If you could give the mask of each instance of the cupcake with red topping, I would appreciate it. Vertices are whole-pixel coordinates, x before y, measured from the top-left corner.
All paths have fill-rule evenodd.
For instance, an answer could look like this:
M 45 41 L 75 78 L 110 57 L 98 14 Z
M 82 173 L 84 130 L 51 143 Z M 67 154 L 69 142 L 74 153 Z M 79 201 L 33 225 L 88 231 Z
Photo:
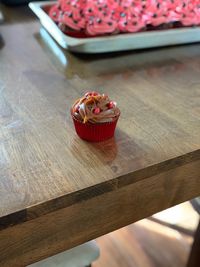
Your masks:
M 115 102 L 109 99 L 108 95 L 102 94 L 102 95 L 97 92 L 92 91 L 87 93 L 82 97 L 75 101 L 71 109 L 71 113 L 75 128 L 77 133 L 79 137 L 85 140 L 93 142 L 98 142 L 106 140 L 114 136 L 114 134 L 117 122 L 120 115 L 120 111 Z

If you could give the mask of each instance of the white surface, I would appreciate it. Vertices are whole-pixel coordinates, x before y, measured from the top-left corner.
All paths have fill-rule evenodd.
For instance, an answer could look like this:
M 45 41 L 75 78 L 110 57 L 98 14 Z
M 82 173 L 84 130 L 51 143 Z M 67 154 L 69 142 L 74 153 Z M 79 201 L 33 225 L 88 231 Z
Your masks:
M 89 242 L 81 245 L 67 251 L 58 254 L 41 261 L 28 266 L 29 267 L 84 267 L 89 265 L 99 257 L 99 249 L 95 241 L 91 241 Z
M 125 34 L 121 34 L 110 36 L 103 37 L 85 38 L 75 38 L 68 36 L 62 32 L 48 15 L 44 12 L 42 8 L 47 5 L 52 5 L 56 2 L 33 2 L 28 5 L 32 10 L 38 17 L 40 19 L 41 23 L 52 36 L 59 44 L 62 47 L 69 50 L 82 53 L 97 53 L 119 51 L 126 50 L 139 49 L 172 45 L 199 42 L 200 40 L 200 27 L 192 28 L 188 28 L 154 31 L 135 33 Z
M 153 215 L 152 217 L 162 222 L 182 228 L 192 232 L 195 232 L 199 222 L 199 216 L 195 211 L 189 201 L 180 204 Z

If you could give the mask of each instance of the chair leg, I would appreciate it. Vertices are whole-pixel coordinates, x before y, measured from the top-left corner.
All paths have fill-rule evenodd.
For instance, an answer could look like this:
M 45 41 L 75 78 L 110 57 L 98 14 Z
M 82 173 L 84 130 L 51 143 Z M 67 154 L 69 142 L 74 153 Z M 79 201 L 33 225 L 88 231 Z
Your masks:
M 194 240 L 191 251 L 187 265 L 187 267 L 199 267 L 200 265 L 200 221 L 196 232 L 194 238 Z

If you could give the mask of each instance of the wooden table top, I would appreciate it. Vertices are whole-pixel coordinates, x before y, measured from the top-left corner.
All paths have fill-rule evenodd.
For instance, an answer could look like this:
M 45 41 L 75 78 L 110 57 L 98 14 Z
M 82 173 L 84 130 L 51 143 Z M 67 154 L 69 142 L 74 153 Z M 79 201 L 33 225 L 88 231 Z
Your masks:
M 68 242 L 61 240 L 58 247 L 54 246 L 40 253 L 32 248 L 32 257 L 26 250 L 20 266 L 29 263 L 91 239 L 156 212 L 196 196 L 200 194 L 200 160 L 200 44 L 195 45 L 158 49 L 153 50 L 102 55 L 81 55 L 71 54 L 62 50 L 40 26 L 39 22 L 22 8 L 14 11 L 8 8 L 3 8 L 7 21 L 1 26 L 0 53 L 0 230 L 0 239 L 8 242 L 9 236 L 17 236 L 15 242 L 32 231 L 35 221 L 44 230 L 56 217 L 58 225 L 53 221 L 57 241 L 62 239 L 58 235 L 64 217 L 68 218 L 75 228 L 70 230 Z M 121 111 L 121 115 L 117 128 L 115 138 L 101 143 L 94 144 L 82 141 L 75 133 L 69 110 L 73 101 L 91 89 L 107 93 L 112 99 L 116 100 Z M 0 263 L 7 259 L 7 267 L 18 261 L 11 261 L 8 250 L 4 254 L 0 253 Z M 127 207 L 134 207 L 136 201 L 138 210 L 135 214 L 125 211 Z M 91 231 L 87 231 L 90 226 L 88 221 L 96 217 L 96 223 Z M 108 207 L 116 195 L 118 200 L 113 200 L 114 206 Z M 20 235 L 22 225 L 27 232 Z M 43 241 L 35 242 L 44 245 Z M 61 210 L 67 213 L 60 214 Z M 72 212 L 76 209 L 76 215 Z

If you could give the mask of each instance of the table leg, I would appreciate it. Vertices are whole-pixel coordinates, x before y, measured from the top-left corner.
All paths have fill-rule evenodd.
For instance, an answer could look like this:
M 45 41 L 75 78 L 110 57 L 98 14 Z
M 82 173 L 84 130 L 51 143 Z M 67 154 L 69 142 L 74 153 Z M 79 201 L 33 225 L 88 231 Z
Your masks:
M 187 265 L 187 267 L 199 267 L 200 265 L 200 221 L 196 232 L 194 238 L 194 240 L 191 251 Z

